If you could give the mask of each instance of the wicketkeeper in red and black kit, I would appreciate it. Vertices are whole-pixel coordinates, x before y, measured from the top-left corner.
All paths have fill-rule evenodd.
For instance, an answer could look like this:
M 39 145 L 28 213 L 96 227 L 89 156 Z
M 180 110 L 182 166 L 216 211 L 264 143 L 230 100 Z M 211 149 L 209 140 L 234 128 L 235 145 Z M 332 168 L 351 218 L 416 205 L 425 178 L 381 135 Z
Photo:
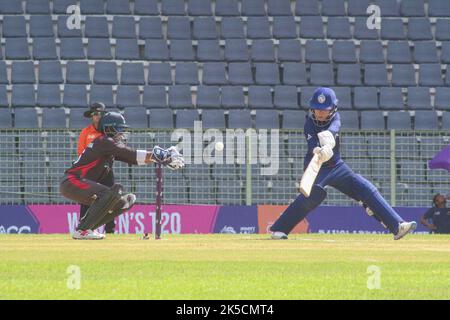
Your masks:
M 136 195 L 129 193 L 123 195 L 122 186 L 118 184 L 108 187 L 99 183 L 112 169 L 113 161 L 117 160 L 134 165 L 143 165 L 156 162 L 175 170 L 184 167 L 184 159 L 174 146 L 164 150 L 156 145 L 152 151 L 140 150 L 134 150 L 126 146 L 128 126 L 120 113 L 114 112 L 107 112 L 100 120 L 99 131 L 104 133 L 89 144 L 70 169 L 66 170 L 60 184 L 60 191 L 63 196 L 79 203 L 90 206 L 85 215 L 80 217 L 80 222 L 73 236 L 74 239 L 102 239 L 106 236 L 95 231 L 100 226 L 108 223 L 125 211 L 130 209 L 136 200 Z

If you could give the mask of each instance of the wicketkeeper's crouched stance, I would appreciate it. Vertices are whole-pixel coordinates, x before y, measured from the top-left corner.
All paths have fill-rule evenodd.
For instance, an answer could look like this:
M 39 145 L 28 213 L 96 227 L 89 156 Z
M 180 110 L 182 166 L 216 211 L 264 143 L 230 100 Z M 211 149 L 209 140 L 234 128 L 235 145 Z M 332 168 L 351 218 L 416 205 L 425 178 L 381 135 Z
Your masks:
M 81 204 L 90 206 L 85 215 L 81 217 L 76 231 L 73 235 L 73 239 L 102 239 L 105 235 L 97 233 L 95 229 L 111 221 L 126 210 L 129 210 L 136 200 L 135 194 L 123 194 L 122 185 L 116 184 L 110 188 L 97 182 L 111 170 L 115 159 L 134 165 L 145 165 L 153 162 L 160 163 L 174 170 L 182 168 L 184 164 L 184 159 L 174 146 L 166 150 L 155 145 L 152 152 L 144 150 L 134 150 L 126 146 L 127 135 L 126 131 L 128 127 L 122 115 L 116 112 L 107 112 L 100 121 L 99 129 L 103 134 L 88 145 L 80 156 L 73 164 L 71 168 L 66 170 L 60 184 L 60 190 L 62 195 Z
M 287 239 L 287 236 L 298 223 L 306 217 L 308 213 L 320 205 L 327 195 L 325 186 L 331 186 L 355 200 L 363 203 L 377 220 L 381 221 L 394 235 L 394 239 L 397 240 L 416 228 L 416 222 L 405 222 L 394 210 L 371 183 L 360 175 L 353 172 L 343 161 L 340 157 L 339 144 L 340 115 L 337 111 L 337 105 L 338 101 L 333 90 L 326 88 L 318 88 L 310 101 L 310 112 L 307 116 L 304 128 L 304 132 L 308 145 L 308 151 L 304 161 L 305 169 L 315 154 L 317 154 L 322 165 L 313 186 L 309 197 L 300 194 L 283 213 L 271 228 L 273 239 Z

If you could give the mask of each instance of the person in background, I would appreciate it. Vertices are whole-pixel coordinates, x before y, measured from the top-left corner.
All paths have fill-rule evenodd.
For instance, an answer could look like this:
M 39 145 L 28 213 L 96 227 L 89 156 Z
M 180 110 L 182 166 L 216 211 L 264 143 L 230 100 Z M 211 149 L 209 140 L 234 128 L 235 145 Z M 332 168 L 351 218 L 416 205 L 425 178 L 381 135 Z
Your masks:
M 91 108 L 84 113 L 85 118 L 91 118 L 91 124 L 82 130 L 79 136 L 77 147 L 77 154 L 79 158 L 83 152 L 88 145 L 94 140 L 102 134 L 98 129 L 100 118 L 101 120 L 102 115 L 106 113 L 106 108 L 103 102 L 95 102 L 89 107 Z M 103 177 L 100 183 L 111 188 L 115 182 L 113 171 L 111 170 Z M 115 225 L 114 220 L 105 225 L 105 233 L 114 233 Z M 80 217 L 83 217 L 86 213 L 89 207 L 89 206 L 81 204 L 80 209 Z
M 446 197 L 441 194 L 436 194 L 433 198 L 433 207 L 426 211 L 426 212 L 421 219 L 421 223 L 428 228 L 431 232 L 439 234 L 450 234 L 450 209 L 446 207 Z

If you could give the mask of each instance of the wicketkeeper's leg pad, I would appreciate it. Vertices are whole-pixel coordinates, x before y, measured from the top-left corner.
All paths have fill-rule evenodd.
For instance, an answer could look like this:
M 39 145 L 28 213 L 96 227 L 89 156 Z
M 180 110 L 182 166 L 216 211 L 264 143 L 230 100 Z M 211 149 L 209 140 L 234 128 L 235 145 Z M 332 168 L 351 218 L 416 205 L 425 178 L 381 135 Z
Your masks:
M 78 228 L 80 230 L 91 230 L 95 228 L 101 220 L 102 221 L 105 216 L 112 213 L 119 206 L 123 206 L 124 202 L 121 197 L 122 191 L 122 186 L 118 184 L 115 184 L 108 190 L 103 194 L 95 200 L 89 208 L 86 214 L 80 221 Z

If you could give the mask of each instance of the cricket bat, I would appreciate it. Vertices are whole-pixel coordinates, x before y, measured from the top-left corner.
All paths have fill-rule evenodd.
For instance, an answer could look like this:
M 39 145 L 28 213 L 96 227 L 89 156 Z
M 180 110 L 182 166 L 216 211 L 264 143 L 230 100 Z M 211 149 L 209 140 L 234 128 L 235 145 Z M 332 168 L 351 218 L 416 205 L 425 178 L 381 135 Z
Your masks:
M 303 174 L 303 175 L 301 179 L 299 188 L 301 193 L 306 197 L 309 197 L 311 192 L 312 186 L 313 186 L 319 171 L 321 167 L 322 163 L 319 159 L 319 156 L 315 153 Z

